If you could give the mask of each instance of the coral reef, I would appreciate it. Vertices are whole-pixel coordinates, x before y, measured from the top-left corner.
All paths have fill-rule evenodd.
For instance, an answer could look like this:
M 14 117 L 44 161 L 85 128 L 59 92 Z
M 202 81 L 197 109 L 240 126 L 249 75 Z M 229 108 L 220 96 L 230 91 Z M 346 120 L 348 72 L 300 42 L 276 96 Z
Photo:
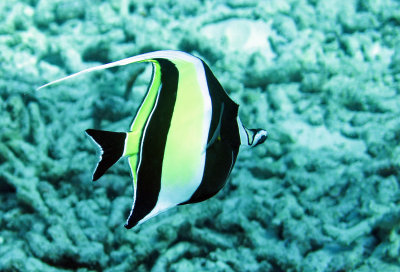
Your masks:
M 86 0 L 82 1 L 55 0 L 7 0 L 0 3 L 0 271 L 319 271 L 400 271 L 400 3 L 394 0 L 364 1 L 351 0 L 215 1 Z M 34 89 L 42 84 L 88 67 L 159 49 L 178 49 L 200 56 L 206 60 L 231 96 L 239 103 L 242 121 L 252 127 L 265 127 L 271 135 L 266 144 L 256 149 L 242 150 L 226 187 L 215 197 L 203 203 L 175 208 L 129 231 L 122 227 L 132 202 L 132 185 L 127 161 L 121 161 L 96 183 L 91 182 L 91 172 L 96 162 L 95 149 L 83 133 L 86 128 L 98 128 L 116 131 L 126 131 L 146 90 L 151 73 L 150 67 L 140 64 L 94 73 L 39 91 Z

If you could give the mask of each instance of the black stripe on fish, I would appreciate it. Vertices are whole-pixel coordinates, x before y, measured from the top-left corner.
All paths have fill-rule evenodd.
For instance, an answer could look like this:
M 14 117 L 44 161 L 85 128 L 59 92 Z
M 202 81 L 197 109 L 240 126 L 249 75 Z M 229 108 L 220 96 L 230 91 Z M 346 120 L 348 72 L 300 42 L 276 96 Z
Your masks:
M 177 95 L 177 91 L 179 76 L 178 70 L 172 62 L 165 59 L 155 59 L 161 65 L 161 88 L 159 92 L 156 104 L 146 126 L 143 137 L 137 176 L 137 188 L 134 209 L 128 219 L 125 227 L 129 229 L 136 225 L 142 219 L 153 210 L 156 205 L 161 186 L 161 181 L 162 167 L 165 147 L 173 113 Z
M 212 142 L 206 150 L 206 158 L 202 181 L 200 185 L 189 200 L 180 204 L 180 205 L 199 202 L 203 201 L 213 196 L 220 191 L 225 184 L 239 152 L 240 140 L 239 132 L 236 118 L 238 114 L 238 105 L 228 97 L 225 91 L 208 66 L 203 61 L 210 96 L 212 103 L 212 116 L 208 139 L 208 142 Z M 219 140 L 212 141 L 216 130 L 219 130 Z

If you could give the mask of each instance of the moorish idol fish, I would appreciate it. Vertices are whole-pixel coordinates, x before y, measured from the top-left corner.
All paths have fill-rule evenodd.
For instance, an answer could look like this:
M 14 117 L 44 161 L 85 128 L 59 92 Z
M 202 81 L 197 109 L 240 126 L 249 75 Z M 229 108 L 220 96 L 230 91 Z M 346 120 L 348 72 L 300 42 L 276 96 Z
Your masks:
M 254 147 L 264 142 L 268 133 L 262 129 L 247 129 L 240 120 L 238 114 L 238 106 L 227 94 L 206 63 L 199 58 L 183 52 L 167 50 L 147 53 L 87 69 L 44 85 L 40 88 L 56 83 L 83 73 L 140 62 L 151 62 L 153 67 L 151 83 L 143 101 L 137 112 L 128 132 L 115 132 L 90 129 L 85 131 L 98 146 L 101 152 L 100 160 L 93 174 L 93 181 L 97 180 L 114 164 L 122 157 L 128 157 L 130 168 L 133 178 L 134 197 L 132 207 L 125 226 L 129 229 L 174 206 L 200 202 L 210 198 L 220 191 L 225 184 L 235 163 L 240 146 Z

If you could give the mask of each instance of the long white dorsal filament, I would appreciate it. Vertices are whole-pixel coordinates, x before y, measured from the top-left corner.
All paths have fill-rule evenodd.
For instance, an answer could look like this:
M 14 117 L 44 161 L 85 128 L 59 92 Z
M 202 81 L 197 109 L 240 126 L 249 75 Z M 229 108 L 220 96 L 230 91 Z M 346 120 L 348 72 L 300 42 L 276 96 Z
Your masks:
M 37 88 L 38 90 L 75 77 L 90 72 L 97 71 L 114 67 L 127 65 L 136 62 L 146 61 L 150 61 L 156 58 L 171 58 L 186 59 L 191 56 L 186 53 L 177 51 L 169 50 L 162 51 L 158 51 L 147 53 L 127 58 L 117 61 L 97 66 L 85 69 L 76 73 L 67 76 L 53 81 L 43 85 Z
M 53 81 L 43 85 L 37 88 L 37 90 L 47 87 L 72 78 L 79 76 L 79 75 L 95 71 L 111 68 L 113 67 L 126 65 L 134 62 L 139 61 L 134 59 L 136 57 L 131 57 L 133 58 L 129 58 L 118 61 L 105 64 L 85 69 L 76 73 L 67 76 Z

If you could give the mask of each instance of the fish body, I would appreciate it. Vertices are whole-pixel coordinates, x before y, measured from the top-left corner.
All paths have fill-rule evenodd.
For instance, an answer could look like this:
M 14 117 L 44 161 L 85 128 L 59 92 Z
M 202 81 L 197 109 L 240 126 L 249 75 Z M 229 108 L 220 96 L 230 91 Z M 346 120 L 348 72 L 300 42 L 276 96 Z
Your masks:
M 134 195 L 133 204 L 125 226 L 129 229 L 174 206 L 204 201 L 218 193 L 225 184 L 234 165 L 241 145 L 253 147 L 263 142 L 267 139 L 267 131 L 260 129 L 246 129 L 238 117 L 238 105 L 231 100 L 206 63 L 199 58 L 180 51 L 167 50 L 148 53 L 88 69 L 48 84 L 52 84 L 83 73 L 138 62 L 150 62 L 153 66 L 153 76 L 147 93 L 128 132 L 114 132 L 89 129 L 85 131 L 101 149 L 101 157 L 93 176 L 93 181 L 97 180 L 115 163 L 122 157 L 128 157 L 133 179 Z

